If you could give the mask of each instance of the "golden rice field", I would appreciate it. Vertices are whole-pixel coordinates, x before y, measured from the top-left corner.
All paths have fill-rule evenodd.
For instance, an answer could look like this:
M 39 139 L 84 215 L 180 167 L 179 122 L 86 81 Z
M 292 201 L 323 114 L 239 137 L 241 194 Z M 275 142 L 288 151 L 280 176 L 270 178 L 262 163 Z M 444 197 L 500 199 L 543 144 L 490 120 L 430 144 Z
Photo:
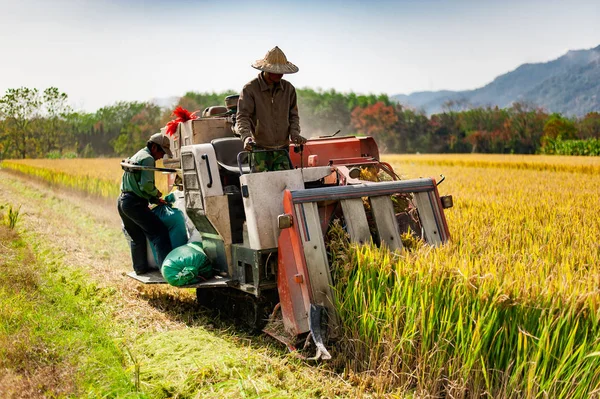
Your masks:
M 600 397 L 600 157 L 482 155 L 388 155 L 384 157 L 403 178 L 444 175 L 447 179 L 439 186 L 440 194 L 453 194 L 455 206 L 445 212 L 453 241 L 441 248 L 420 247 L 415 250 L 394 254 L 369 246 L 348 248 L 344 261 L 349 266 L 341 273 L 336 289 L 344 333 L 343 347 L 354 354 L 340 361 L 345 368 L 365 373 L 377 391 L 388 392 L 392 388 L 419 397 L 511 397 L 569 398 Z M 116 198 L 121 171 L 118 159 L 4 161 L 1 166 L 37 176 L 45 180 L 109 198 Z
M 360 361 L 350 361 L 348 367 L 364 371 L 384 368 L 387 372 L 376 376 L 384 382 L 414 388 L 424 396 L 431 394 L 450 397 L 600 397 L 600 200 L 600 158 L 481 155 L 391 155 L 385 157 L 403 177 L 438 176 L 443 173 L 447 178 L 439 187 L 441 195 L 453 194 L 455 206 L 446 212 L 453 242 L 439 249 L 424 248 L 396 255 L 370 247 L 356 248 L 350 251 L 348 283 L 338 288 L 339 310 L 346 325 L 347 340 Z
M 589 293 L 600 293 L 600 186 L 600 157 L 584 157 L 516 156 L 488 155 L 449 155 L 405 156 L 394 155 L 385 157 L 402 177 L 436 176 L 443 174 L 447 179 L 439 186 L 440 195 L 452 194 L 456 205 L 445 213 L 453 238 L 452 244 L 443 249 L 434 251 L 439 255 L 444 254 L 450 257 L 447 261 L 456 266 L 458 272 L 466 276 L 479 275 L 482 283 L 490 279 L 495 279 L 510 287 L 512 293 L 533 297 L 563 295 L 567 297 L 580 294 L 587 298 Z M 569 171 L 557 171 L 558 167 Z M 598 300 L 591 294 L 590 300 Z
M 400 162 L 404 163 L 408 162 L 419 165 L 457 166 L 478 167 L 486 168 L 497 167 L 505 169 L 515 169 L 549 171 L 555 171 L 583 173 L 600 173 L 600 163 L 597 157 L 585 157 L 549 155 L 515 155 L 493 154 L 478 155 L 474 154 L 428 154 L 424 155 L 416 154 L 408 155 L 385 155 L 384 159 L 392 163 Z
M 97 158 L 95 159 L 60 159 L 56 160 L 44 159 L 10 160 L 2 161 L 0 166 L 9 169 L 37 177 L 50 183 L 84 192 L 96 196 L 109 199 L 116 199 L 120 192 L 119 186 L 122 173 L 120 165 L 121 158 Z M 167 176 L 162 173 L 155 173 L 156 185 L 163 193 L 167 191 Z M 162 161 L 158 161 L 157 166 L 162 167 Z

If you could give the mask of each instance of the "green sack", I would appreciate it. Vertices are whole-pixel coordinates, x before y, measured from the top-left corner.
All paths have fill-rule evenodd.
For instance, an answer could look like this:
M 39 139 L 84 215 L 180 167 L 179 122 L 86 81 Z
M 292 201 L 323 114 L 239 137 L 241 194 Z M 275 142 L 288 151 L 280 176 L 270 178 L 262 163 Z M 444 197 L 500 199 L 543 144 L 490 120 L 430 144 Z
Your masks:
M 161 272 L 165 280 L 170 284 L 174 286 L 180 286 L 198 283 L 212 277 L 213 273 L 212 267 L 208 258 L 203 250 L 201 242 L 192 242 L 171 250 L 165 259 L 161 268 Z
M 172 207 L 168 205 L 158 205 L 152 209 L 152 212 L 159 217 L 168 230 L 169 236 L 171 242 L 172 248 L 176 248 L 186 244 L 188 240 L 184 214 L 181 210 Z M 157 258 L 155 246 L 150 244 L 155 261 Z

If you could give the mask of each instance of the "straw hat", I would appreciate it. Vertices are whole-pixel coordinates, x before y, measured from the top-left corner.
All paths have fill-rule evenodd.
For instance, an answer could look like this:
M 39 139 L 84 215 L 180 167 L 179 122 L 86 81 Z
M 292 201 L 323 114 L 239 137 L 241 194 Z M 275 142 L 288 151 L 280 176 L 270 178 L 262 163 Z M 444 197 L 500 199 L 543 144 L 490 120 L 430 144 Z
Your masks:
M 295 65 L 288 61 L 283 51 L 276 46 L 268 52 L 263 59 L 255 61 L 251 66 L 259 70 L 271 73 L 280 74 L 289 74 L 298 72 L 299 68 Z

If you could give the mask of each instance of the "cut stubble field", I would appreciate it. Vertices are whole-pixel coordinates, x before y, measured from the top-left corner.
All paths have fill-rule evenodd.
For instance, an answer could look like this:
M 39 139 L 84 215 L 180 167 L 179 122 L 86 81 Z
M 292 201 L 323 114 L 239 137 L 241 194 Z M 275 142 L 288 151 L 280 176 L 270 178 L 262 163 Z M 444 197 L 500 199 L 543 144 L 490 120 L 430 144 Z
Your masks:
M 397 395 L 469 397 L 596 397 L 600 386 L 600 230 L 598 188 L 600 184 L 600 159 L 591 157 L 493 156 L 474 155 L 391 155 L 384 157 L 403 178 L 446 175 L 446 179 L 439 187 L 440 195 L 453 194 L 455 206 L 445 212 L 453 239 L 448 245 L 434 249 L 419 245 L 415 250 L 393 254 L 371 247 L 349 247 L 336 289 L 345 336 L 338 350 L 346 351 L 346 360 L 336 362 L 335 371 L 354 376 L 350 385 L 342 384 L 332 391 L 307 394 L 306 397 L 371 395 L 384 397 Z M 113 202 L 118 192 L 114 187 L 120 176 L 119 159 L 102 160 L 36 161 L 4 161 L 1 167 L 36 176 L 60 187 L 67 186 Z M 118 260 L 111 249 L 83 255 L 113 276 L 106 284 L 117 287 L 135 301 L 169 294 L 174 302 L 190 303 L 191 297 L 171 288 L 140 288 L 122 280 L 121 273 L 129 269 L 124 241 L 119 236 L 118 216 L 111 214 L 104 227 L 111 238 L 105 245 L 119 245 Z M 262 398 L 274 390 L 272 386 L 250 388 Z M 18 190 L 3 196 L 4 203 L 18 204 Z M 177 381 L 175 391 L 190 392 L 188 382 Z M 70 256 L 79 250 L 65 242 L 64 252 Z M 193 367 L 197 376 L 216 372 Z M 177 334 L 169 334 L 171 340 L 186 342 Z M 25 213 L 40 214 L 41 210 L 29 209 Z M 158 333 L 156 328 L 149 335 L 148 342 Z M 169 381 L 169 376 L 153 376 Z

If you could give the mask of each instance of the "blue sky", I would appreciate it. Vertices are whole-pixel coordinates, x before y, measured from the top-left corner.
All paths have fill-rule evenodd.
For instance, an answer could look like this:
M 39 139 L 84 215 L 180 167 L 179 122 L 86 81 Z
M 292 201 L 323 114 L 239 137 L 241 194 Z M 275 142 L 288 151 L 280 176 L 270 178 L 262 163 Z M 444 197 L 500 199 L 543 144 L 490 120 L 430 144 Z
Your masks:
M 465 90 L 483 86 L 498 76 L 528 62 L 547 62 L 571 50 L 600 46 L 600 0 L 464 1 L 236 1 L 52 0 L 0 0 L 0 96 L 9 88 L 24 86 L 42 89 L 53 85 L 68 94 L 74 107 L 90 111 L 121 100 L 130 101 L 183 95 L 187 91 L 209 91 L 238 90 L 256 74 L 250 64 L 277 44 L 301 70 L 287 77 L 295 86 L 337 90 L 343 92 L 400 94 L 430 90 Z

